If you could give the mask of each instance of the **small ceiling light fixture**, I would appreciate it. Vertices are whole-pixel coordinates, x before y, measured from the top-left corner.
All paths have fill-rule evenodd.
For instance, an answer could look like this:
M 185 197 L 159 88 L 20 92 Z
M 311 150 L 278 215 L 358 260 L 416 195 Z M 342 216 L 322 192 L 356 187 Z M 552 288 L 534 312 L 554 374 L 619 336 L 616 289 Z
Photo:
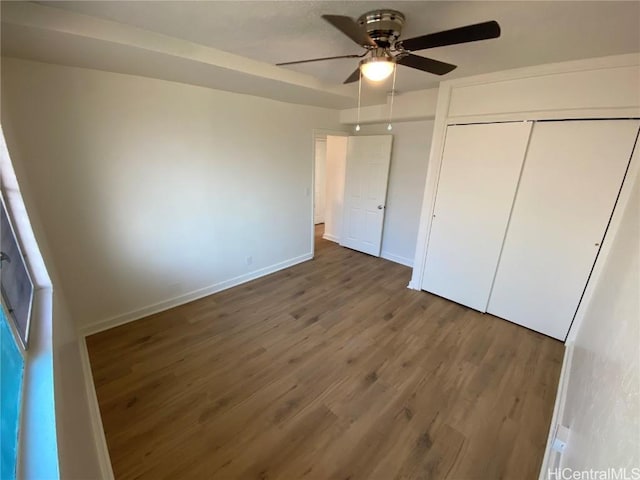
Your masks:
M 392 57 L 382 49 L 378 49 L 370 58 L 363 59 L 360 63 L 360 69 L 364 77 L 375 82 L 384 80 L 390 76 L 394 72 L 395 64 Z

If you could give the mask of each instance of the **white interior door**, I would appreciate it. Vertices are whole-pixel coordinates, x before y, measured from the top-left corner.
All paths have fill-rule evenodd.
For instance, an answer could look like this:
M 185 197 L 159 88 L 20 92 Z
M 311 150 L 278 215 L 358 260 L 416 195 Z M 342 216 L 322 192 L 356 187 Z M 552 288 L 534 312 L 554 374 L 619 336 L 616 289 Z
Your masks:
M 380 135 L 376 136 L 353 136 L 348 138 L 344 198 L 343 223 L 342 234 L 340 240 L 341 245 L 375 256 L 380 256 L 389 169 L 390 164 L 392 141 L 392 135 Z
M 422 284 L 423 289 L 480 311 L 485 311 L 487 304 L 514 198 L 531 128 L 531 122 L 502 123 L 448 126 L 444 150 Z
M 586 121 L 540 122 L 534 127 L 504 246 L 487 310 L 491 313 L 555 338 L 565 339 L 599 249 L 629 161 L 640 122 L 632 120 L 618 120 L 604 121 Z
M 327 139 L 316 139 L 315 144 L 315 169 L 314 200 L 314 224 L 325 223 L 325 213 L 326 167 L 327 145 Z

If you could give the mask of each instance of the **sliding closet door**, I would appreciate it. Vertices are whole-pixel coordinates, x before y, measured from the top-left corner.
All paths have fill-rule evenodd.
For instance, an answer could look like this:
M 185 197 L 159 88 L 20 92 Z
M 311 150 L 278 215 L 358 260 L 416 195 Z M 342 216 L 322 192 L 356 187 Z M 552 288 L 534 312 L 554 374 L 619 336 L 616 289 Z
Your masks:
M 451 126 L 447 128 L 445 146 L 429 240 L 423 283 L 423 289 L 481 311 L 485 311 L 521 169 L 532 123 L 518 122 Z
M 601 243 L 629 161 L 640 122 L 631 120 L 594 121 L 543 122 L 535 124 L 488 308 L 488 312 L 564 341 Z

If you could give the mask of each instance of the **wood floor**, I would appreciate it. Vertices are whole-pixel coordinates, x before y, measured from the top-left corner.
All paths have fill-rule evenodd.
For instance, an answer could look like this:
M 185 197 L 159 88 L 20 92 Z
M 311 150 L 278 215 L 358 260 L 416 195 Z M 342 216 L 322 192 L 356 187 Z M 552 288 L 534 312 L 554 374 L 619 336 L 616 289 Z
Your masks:
M 411 274 L 408 268 L 346 249 L 317 237 L 314 260 L 203 299 L 87 338 L 87 342 L 107 441 L 116 479 L 177 479 L 537 479 L 553 407 L 563 351 L 562 343 L 489 315 L 483 315 L 433 295 L 406 289 Z

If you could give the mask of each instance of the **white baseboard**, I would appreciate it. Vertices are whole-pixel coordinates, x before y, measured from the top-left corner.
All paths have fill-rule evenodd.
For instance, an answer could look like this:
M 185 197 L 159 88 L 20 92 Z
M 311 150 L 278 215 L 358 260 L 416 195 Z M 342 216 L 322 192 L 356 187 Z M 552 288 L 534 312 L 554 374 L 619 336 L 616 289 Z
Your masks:
M 339 243 L 340 239 L 336 236 L 325 232 L 322 237 L 323 238 L 330 241 L 337 243 Z
M 189 293 L 130 312 L 101 321 L 83 328 L 80 332 L 79 339 L 80 356 L 93 434 L 103 480 L 113 480 L 114 476 L 100 413 L 86 342 L 86 336 L 162 311 L 247 282 L 308 260 L 313 259 L 313 254 L 309 253 L 271 266 L 230 279 Z
M 411 259 L 397 255 L 394 254 L 387 251 L 382 251 L 381 253 L 381 257 L 390 261 L 404 265 L 408 267 L 413 267 L 413 259 Z
M 154 304 L 103 320 L 81 328 L 79 332 L 81 337 L 90 335 L 164 311 L 198 299 L 233 287 L 295 265 L 313 259 L 313 253 L 308 253 L 246 274 L 244 274 L 194 291 Z
M 413 259 L 411 259 L 394 254 L 387 251 L 382 251 L 380 257 L 390 261 L 404 265 L 409 267 L 413 267 Z M 327 240 L 337 243 L 340 243 L 340 239 L 336 236 L 325 232 L 322 237 Z
M 80 356 L 91 422 L 91 426 L 100 467 L 102 480 L 114 480 L 114 476 L 111 464 L 110 457 L 105 436 L 94 383 L 85 337 L 81 336 L 78 341 L 80 350 Z
M 545 453 L 539 475 L 539 480 L 549 480 L 548 471 L 560 467 L 560 454 L 551 448 L 553 443 L 556 426 L 563 421 L 570 372 L 574 347 L 573 343 L 567 343 L 565 346 L 565 351 L 553 413 L 549 431 L 547 443 L 545 449 Z

